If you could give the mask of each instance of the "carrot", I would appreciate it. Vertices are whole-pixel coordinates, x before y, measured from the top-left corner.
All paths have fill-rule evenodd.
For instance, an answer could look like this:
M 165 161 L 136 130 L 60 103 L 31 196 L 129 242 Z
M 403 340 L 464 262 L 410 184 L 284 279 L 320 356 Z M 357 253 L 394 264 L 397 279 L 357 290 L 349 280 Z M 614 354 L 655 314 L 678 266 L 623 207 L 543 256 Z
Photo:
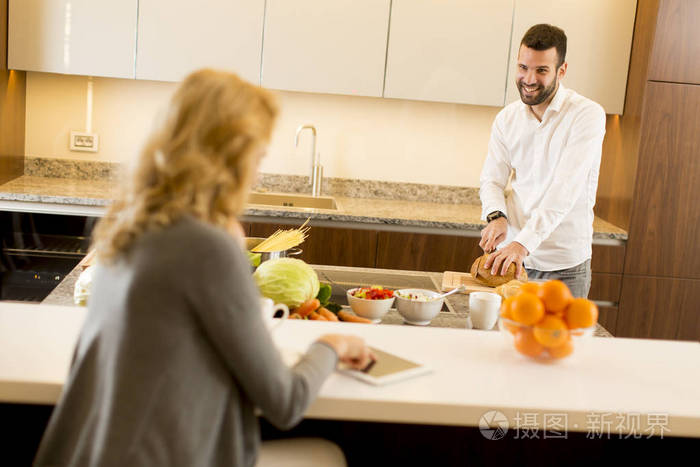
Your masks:
M 320 315 L 320 314 L 315 311 L 313 311 L 308 315 L 310 320 L 316 320 L 325 321 L 329 321 L 324 317 Z
M 352 314 L 345 311 L 339 311 L 337 315 L 342 321 L 359 323 L 367 323 L 371 325 L 372 321 Z
M 291 319 L 303 319 L 298 313 L 294 312 L 295 313 L 291 313 L 288 318 Z
M 324 317 L 329 321 L 339 321 L 338 317 L 333 313 L 327 309 L 323 307 L 322 307 L 317 310 L 318 314 Z
M 320 307 L 320 303 L 319 300 L 314 298 L 306 301 L 301 304 L 295 311 L 298 314 L 302 317 L 306 316 Z

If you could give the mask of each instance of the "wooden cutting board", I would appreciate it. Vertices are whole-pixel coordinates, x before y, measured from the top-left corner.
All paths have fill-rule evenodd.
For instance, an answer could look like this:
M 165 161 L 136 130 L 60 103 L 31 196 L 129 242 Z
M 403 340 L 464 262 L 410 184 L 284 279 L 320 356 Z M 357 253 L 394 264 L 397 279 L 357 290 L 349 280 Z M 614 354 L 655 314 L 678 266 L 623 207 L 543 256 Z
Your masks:
M 445 292 L 452 290 L 462 285 L 464 285 L 466 289 L 463 293 L 468 294 L 475 291 L 494 292 L 495 294 L 495 288 L 483 285 L 477 282 L 470 273 L 462 272 L 446 271 L 443 273 L 442 290 Z

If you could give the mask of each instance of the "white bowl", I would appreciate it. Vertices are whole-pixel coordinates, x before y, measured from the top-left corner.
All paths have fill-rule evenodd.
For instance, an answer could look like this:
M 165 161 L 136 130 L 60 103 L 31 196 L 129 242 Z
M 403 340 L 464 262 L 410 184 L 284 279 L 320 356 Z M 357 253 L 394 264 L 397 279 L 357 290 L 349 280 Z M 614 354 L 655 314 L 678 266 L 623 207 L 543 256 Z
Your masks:
M 440 293 L 425 289 L 402 289 L 395 291 L 397 309 L 406 323 L 416 325 L 428 325 L 435 316 L 437 316 L 441 309 L 445 298 L 427 301 L 421 301 L 402 297 L 400 294 L 419 294 L 433 297 L 441 295 Z
M 394 297 L 386 299 L 365 299 L 356 297 L 351 294 L 360 288 L 354 288 L 347 291 L 348 302 L 354 313 L 361 317 L 372 320 L 374 322 L 378 324 L 394 303 Z

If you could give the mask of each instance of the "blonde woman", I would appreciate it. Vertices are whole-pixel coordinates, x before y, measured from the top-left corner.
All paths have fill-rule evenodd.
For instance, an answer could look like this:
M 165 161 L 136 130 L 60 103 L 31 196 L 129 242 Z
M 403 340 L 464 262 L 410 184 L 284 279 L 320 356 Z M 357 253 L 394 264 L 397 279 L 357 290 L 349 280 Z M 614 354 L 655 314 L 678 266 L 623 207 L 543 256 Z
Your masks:
M 259 313 L 260 299 L 237 235 L 232 233 L 273 128 L 277 110 L 271 95 L 229 73 L 203 69 L 188 76 L 173 96 L 165 122 L 144 147 L 134 174 L 120 199 L 113 204 L 96 229 L 95 242 L 98 258 L 88 312 L 65 389 L 50 421 L 36 459 L 36 465 L 90 466 L 253 466 L 256 461 L 260 442 L 255 407 L 273 424 L 284 429 L 296 424 L 339 359 L 361 369 L 369 362 L 369 349 L 357 337 L 326 335 L 313 344 L 298 364 L 290 369 L 282 361 Z M 340 452 L 307 440 L 300 449 L 308 456 L 326 456 L 320 464 L 345 463 Z M 281 451 L 289 463 L 290 447 L 282 444 Z M 273 449 L 270 458 L 280 453 L 280 445 Z M 313 465 L 310 458 L 299 465 Z

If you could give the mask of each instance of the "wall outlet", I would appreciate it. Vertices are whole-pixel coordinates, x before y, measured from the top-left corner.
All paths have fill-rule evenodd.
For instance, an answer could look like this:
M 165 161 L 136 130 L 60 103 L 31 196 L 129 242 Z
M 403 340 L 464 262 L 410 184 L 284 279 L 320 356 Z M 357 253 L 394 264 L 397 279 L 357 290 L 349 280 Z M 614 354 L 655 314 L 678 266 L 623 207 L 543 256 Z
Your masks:
M 71 131 L 70 134 L 70 151 L 77 151 L 98 152 L 98 135 L 94 134 L 81 132 Z

